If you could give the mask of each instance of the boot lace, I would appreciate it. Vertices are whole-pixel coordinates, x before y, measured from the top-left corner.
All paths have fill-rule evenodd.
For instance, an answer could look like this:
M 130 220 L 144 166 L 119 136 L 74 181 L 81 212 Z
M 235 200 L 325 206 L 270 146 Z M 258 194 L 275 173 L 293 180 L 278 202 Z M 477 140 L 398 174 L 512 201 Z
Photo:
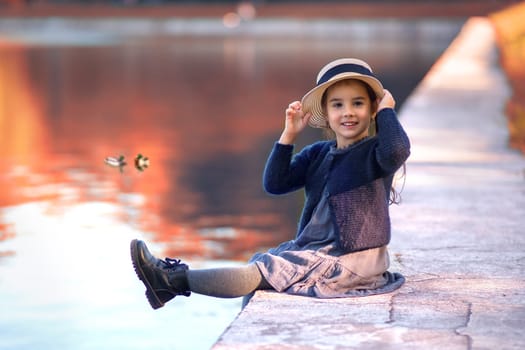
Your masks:
M 174 259 L 166 257 L 163 261 L 162 259 L 161 261 L 163 264 L 162 268 L 165 269 L 171 270 L 171 269 L 175 270 L 181 268 L 186 268 L 187 265 L 183 263 L 182 264 L 180 259 Z
M 162 269 L 168 270 L 168 274 L 174 273 L 169 278 L 169 282 L 172 293 L 175 293 L 175 295 L 183 295 L 187 297 L 191 295 L 187 279 L 185 270 L 188 270 L 188 265 L 183 263 L 178 259 L 174 259 L 166 257 L 164 260 L 160 260 L 163 264 Z

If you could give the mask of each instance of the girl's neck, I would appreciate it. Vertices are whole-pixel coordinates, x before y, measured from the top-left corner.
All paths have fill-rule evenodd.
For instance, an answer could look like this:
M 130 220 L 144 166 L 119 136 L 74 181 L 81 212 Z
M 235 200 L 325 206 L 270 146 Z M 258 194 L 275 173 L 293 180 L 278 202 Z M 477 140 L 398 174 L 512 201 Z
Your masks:
M 351 146 L 363 141 L 369 137 L 369 135 L 364 136 L 354 141 L 347 143 L 343 144 L 336 141 L 336 143 L 335 147 L 340 150 L 345 149 Z

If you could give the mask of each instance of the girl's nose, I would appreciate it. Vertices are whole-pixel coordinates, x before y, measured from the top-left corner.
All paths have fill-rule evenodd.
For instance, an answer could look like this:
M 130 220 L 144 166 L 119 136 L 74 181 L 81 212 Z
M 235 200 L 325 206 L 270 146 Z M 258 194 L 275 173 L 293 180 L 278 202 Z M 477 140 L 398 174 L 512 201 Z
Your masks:
M 352 110 L 351 106 L 346 106 L 344 107 L 343 116 L 348 117 L 352 116 L 353 114 L 353 108 Z

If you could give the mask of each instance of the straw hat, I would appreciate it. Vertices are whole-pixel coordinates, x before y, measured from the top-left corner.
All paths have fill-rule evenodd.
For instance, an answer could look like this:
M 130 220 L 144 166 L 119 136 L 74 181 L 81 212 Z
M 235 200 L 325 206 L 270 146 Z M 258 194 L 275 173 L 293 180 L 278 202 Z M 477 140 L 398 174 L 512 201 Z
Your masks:
M 323 112 L 323 107 L 321 101 L 324 93 L 328 87 L 337 82 L 346 79 L 357 79 L 362 81 L 369 85 L 374 91 L 377 97 L 381 98 L 384 94 L 382 85 L 379 80 L 375 77 L 370 66 L 365 62 L 361 60 L 353 58 L 342 58 L 329 63 L 320 70 L 316 80 L 316 87 L 306 93 L 302 99 L 302 108 L 304 112 L 311 112 L 312 116 L 309 120 L 309 125 L 316 128 L 327 128 L 328 124 L 325 116 Z

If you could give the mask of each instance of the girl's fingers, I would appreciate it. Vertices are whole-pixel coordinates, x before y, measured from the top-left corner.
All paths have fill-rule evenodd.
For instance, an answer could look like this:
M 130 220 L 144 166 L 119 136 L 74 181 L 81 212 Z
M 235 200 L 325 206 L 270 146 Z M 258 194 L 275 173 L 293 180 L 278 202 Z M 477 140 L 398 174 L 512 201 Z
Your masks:
M 291 108 L 295 110 L 300 110 L 302 106 L 301 105 L 300 101 L 295 101 L 289 104 L 289 108 Z
M 379 110 L 383 108 L 394 108 L 395 106 L 395 101 L 393 97 L 389 91 L 385 89 L 384 90 L 384 94 L 382 98 L 380 99 L 378 99 L 378 108 Z

